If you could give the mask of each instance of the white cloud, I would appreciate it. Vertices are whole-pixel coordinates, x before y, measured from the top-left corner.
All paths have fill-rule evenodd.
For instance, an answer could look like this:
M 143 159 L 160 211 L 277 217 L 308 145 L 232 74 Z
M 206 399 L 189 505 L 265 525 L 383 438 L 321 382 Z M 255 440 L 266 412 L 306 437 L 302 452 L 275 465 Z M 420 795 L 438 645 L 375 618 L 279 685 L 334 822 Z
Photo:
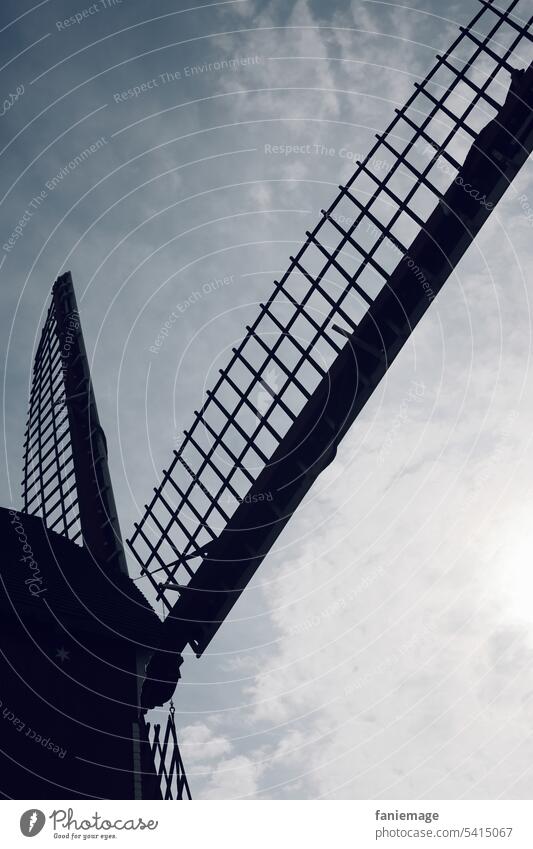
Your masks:
M 219 762 L 213 771 L 202 793 L 202 799 L 236 799 L 248 797 L 253 798 L 258 792 L 258 778 L 260 771 L 259 767 L 249 758 L 242 755 Z
M 403 798 L 529 796 L 532 619 L 529 615 L 531 540 L 530 439 L 533 399 L 529 386 L 530 312 L 525 267 L 531 256 L 531 230 L 511 190 L 472 250 L 419 327 L 345 441 L 335 462 L 323 473 L 206 656 L 198 663 L 188 657 L 176 697 L 186 721 L 179 740 L 195 795 L 206 798 L 351 796 Z M 143 120 L 109 145 L 108 170 L 158 143 L 170 144 L 117 172 L 68 219 L 46 253 L 24 309 L 34 317 L 66 252 L 102 211 L 150 177 L 179 165 L 180 171 L 135 191 L 99 221 L 71 257 L 79 292 L 95 276 L 82 308 L 89 348 L 102 325 L 95 361 L 95 384 L 107 433 L 125 536 L 142 504 L 167 460 L 179 426 L 188 427 L 208 370 L 241 331 L 255 302 L 269 296 L 271 281 L 354 164 L 337 154 L 342 147 L 364 152 L 450 35 L 448 24 L 384 4 L 328 4 L 319 16 L 316 3 L 245 3 L 221 8 L 221 28 L 253 31 L 201 41 L 197 58 L 259 55 L 265 61 L 219 77 L 206 75 L 108 110 L 106 131 Z M 90 90 L 97 105 L 134 82 L 191 61 L 185 48 L 128 64 Z M 188 307 L 156 359 L 147 350 L 170 311 L 208 280 L 234 273 L 234 282 Z M 96 180 L 81 170 L 49 204 L 46 220 L 53 221 Z M 264 144 L 311 144 L 313 153 L 286 157 L 265 155 Z M 34 175 L 34 187 L 79 143 L 71 141 Z M 162 39 L 182 38 L 201 24 L 184 19 Z M 11 373 L 13 408 L 24 408 L 19 370 Z M 27 185 L 10 211 L 8 226 L 31 194 Z M 16 271 L 9 270 L 11 280 L 23 280 L 28 269 L 19 251 Z M 531 171 L 520 176 L 516 190 L 532 195 Z M 425 386 L 420 398 L 404 403 L 414 379 Z M 24 430 L 18 417 L 10 420 L 11 446 Z M 24 258 L 42 247 L 27 231 Z M 103 326 L 105 311 L 123 283 L 125 288 Z M 332 156 L 315 154 L 314 143 L 336 149 Z M 446 14 L 466 21 L 464 3 Z M 29 347 L 33 334 L 18 333 L 17 345 Z M 272 214 L 270 209 L 298 209 L 302 213 Z M 119 430 L 125 469 L 119 466 Z M 115 372 L 124 353 L 120 385 Z M 150 221 L 152 213 L 168 207 L 168 212 Z
M 222 756 L 228 754 L 231 750 L 231 743 L 226 737 L 218 736 L 205 724 L 198 723 L 180 728 L 181 746 L 182 753 L 188 764 L 193 763 L 195 764 L 209 762 L 218 759 Z

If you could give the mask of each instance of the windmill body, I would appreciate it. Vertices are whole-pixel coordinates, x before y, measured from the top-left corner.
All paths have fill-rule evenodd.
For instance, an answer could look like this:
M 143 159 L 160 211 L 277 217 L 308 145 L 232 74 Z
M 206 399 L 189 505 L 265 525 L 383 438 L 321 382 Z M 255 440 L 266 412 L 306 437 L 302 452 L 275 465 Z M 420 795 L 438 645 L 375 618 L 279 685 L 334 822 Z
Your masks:
M 154 774 L 151 788 L 148 774 L 140 785 L 141 736 L 137 706 L 138 694 L 139 646 L 156 638 L 158 619 L 146 607 L 145 599 L 126 575 L 111 581 L 97 567 L 85 549 L 47 529 L 40 518 L 2 509 L 0 515 L 3 542 L 1 610 L 2 632 L 0 664 L 1 668 L 3 721 L 0 725 L 0 773 L 3 777 L 2 792 L 12 798 L 125 798 L 158 797 L 159 787 Z

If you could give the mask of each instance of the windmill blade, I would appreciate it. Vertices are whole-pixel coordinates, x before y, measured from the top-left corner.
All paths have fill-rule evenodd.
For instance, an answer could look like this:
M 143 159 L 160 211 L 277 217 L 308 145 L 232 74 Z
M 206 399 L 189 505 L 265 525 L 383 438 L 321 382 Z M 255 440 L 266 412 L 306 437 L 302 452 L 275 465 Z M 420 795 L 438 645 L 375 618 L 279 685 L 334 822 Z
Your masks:
M 63 365 L 64 355 L 61 345 L 56 303 L 53 299 L 50 304 L 38 347 L 34 358 L 27 425 L 25 433 L 23 476 L 22 480 L 24 513 L 41 516 L 47 528 L 81 544 L 80 510 L 76 483 L 72 442 L 69 423 Z M 78 313 L 69 316 L 65 324 L 65 332 L 73 332 L 79 323 Z
M 28 418 L 24 445 L 23 512 L 41 517 L 46 527 L 87 548 L 102 568 L 117 569 L 123 574 L 128 573 L 107 461 L 107 446 L 104 432 L 100 425 L 71 274 L 67 272 L 58 278 L 53 286 L 51 302 L 34 360 Z
M 332 460 L 340 441 L 530 153 L 533 145 L 533 82 L 531 18 L 526 23 L 519 16 L 527 4 L 512 0 L 504 10 L 484 0 L 478 13 L 434 66 L 382 135 L 316 225 L 244 336 L 174 455 L 128 543 L 141 569 L 167 610 L 158 668 L 165 653 L 179 652 L 189 643 L 199 657 L 321 470 Z M 145 706 L 171 696 L 172 677 L 169 673 L 166 689 L 147 683 Z

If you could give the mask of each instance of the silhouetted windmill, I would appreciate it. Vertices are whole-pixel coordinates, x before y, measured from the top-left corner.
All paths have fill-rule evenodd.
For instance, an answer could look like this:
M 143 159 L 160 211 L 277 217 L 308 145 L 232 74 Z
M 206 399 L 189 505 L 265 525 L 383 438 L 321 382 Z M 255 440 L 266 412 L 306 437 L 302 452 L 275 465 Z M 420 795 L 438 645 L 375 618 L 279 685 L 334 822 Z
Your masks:
M 1 645 L 11 712 L 21 722 L 30 711 L 37 734 L 69 749 L 54 770 L 44 745 L 2 723 L 1 753 L 11 771 L 3 792 L 13 796 L 81 795 L 181 798 L 189 795 L 177 744 L 173 707 L 163 736 L 144 722 L 145 711 L 172 699 L 186 645 L 200 657 L 317 476 L 334 458 L 337 446 L 531 152 L 533 145 L 533 80 L 531 20 L 520 19 L 520 0 L 511 0 L 503 10 L 488 0 L 480 0 L 480 11 L 428 73 L 322 216 L 236 348 L 173 456 L 128 543 L 147 585 L 147 595 L 167 611 L 161 622 L 128 576 L 108 470 L 105 438 L 99 424 L 70 276 L 66 274 L 55 283 L 51 306 L 35 360 L 25 454 L 24 512 L 0 517 L 11 558 L 1 574 L 7 638 Z M 80 656 L 73 676 L 62 654 L 52 661 L 54 644 L 67 641 Z M 25 585 L 17 558 L 21 538 L 36 556 Z M 389 162 L 384 177 L 375 163 Z

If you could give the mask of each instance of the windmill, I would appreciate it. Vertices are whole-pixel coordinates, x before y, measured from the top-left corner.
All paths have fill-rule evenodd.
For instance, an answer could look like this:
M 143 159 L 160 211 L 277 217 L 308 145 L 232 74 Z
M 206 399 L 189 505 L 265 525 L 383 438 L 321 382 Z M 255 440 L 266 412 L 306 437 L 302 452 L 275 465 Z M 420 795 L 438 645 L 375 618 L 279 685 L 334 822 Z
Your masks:
M 0 742 L 2 766 L 10 765 L 5 795 L 190 798 L 179 750 L 172 703 L 186 646 L 200 658 L 315 480 L 334 458 L 338 445 L 532 151 L 533 143 L 532 19 L 522 21 L 520 0 L 510 0 L 504 10 L 490 0 L 480 0 L 480 9 L 414 91 L 318 221 L 235 348 L 169 463 L 126 544 L 145 582 L 145 596 L 129 576 L 108 467 L 105 437 L 99 422 L 70 274 L 58 278 L 34 363 L 24 463 L 24 510 L 0 513 L 10 558 L 1 575 L 6 638 L 1 647 L 10 703 Z M 165 732 L 146 721 L 146 711 L 171 703 Z M 68 670 L 69 653 L 79 657 L 75 675 Z M 384 175 L 374 167 L 377 161 L 390 163 Z M 162 604 L 164 619 L 154 612 Z

